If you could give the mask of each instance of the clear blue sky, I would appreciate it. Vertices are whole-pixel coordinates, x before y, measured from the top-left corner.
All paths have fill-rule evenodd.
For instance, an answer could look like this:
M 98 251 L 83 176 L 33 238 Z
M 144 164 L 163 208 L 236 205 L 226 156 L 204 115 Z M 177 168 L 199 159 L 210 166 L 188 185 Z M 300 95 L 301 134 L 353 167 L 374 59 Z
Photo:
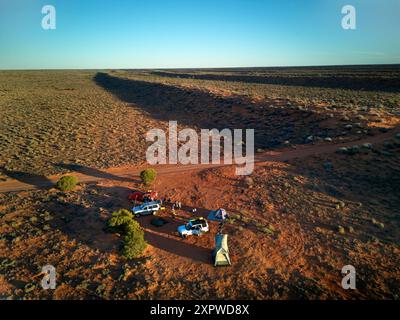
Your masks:
M 75 68 L 144 68 L 209 67 L 279 66 L 350 64 L 400 63 L 400 0 L 283 0 L 277 1 L 255 0 L 57 0 L 0 0 L 0 69 Z M 357 30 L 344 30 L 341 26 L 341 7 L 347 4 L 355 5 L 357 12 Z M 55 5 L 57 16 L 57 30 L 42 30 L 41 25 L 42 16 L 41 7 L 48 4 Z

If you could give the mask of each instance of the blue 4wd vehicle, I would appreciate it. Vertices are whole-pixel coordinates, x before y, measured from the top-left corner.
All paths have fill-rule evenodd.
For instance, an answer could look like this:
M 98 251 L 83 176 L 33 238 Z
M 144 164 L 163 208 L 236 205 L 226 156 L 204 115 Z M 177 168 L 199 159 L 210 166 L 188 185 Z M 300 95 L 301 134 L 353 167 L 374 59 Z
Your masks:
M 157 200 L 158 201 L 155 201 L 144 203 L 138 206 L 136 206 L 132 208 L 132 212 L 135 216 L 154 215 L 161 207 L 161 202 Z

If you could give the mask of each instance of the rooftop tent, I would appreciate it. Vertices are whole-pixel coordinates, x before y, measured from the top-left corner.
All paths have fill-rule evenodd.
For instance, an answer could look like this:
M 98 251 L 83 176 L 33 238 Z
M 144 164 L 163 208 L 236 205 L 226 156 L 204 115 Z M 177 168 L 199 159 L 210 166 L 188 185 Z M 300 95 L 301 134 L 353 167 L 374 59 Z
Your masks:
M 228 235 L 226 234 L 217 234 L 215 238 L 215 248 L 213 252 L 214 266 L 227 266 L 231 265 L 231 261 L 229 255 L 229 251 L 227 241 Z
M 220 221 L 220 222 L 228 218 L 228 215 L 225 209 L 219 208 L 221 209 L 215 210 L 210 212 L 208 216 L 208 219 L 214 221 Z

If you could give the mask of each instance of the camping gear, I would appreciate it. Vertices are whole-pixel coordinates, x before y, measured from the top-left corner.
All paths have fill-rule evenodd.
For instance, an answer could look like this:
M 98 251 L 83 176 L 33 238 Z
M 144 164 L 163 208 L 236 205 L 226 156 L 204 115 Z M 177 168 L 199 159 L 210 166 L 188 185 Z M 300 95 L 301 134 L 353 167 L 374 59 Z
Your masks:
M 227 241 L 228 235 L 226 234 L 220 234 L 220 233 L 216 235 L 215 240 L 215 248 L 213 252 L 214 266 L 229 266 L 231 265 L 231 261 L 229 255 L 229 251 Z
M 160 217 L 161 218 L 155 218 L 151 220 L 151 224 L 157 227 L 160 227 L 166 224 L 167 222 L 168 224 L 168 221 Z
M 211 210 L 207 218 L 210 220 L 215 221 L 219 221 L 219 222 L 223 221 L 228 218 L 228 215 L 225 209 L 221 208 L 220 209 L 212 211 Z

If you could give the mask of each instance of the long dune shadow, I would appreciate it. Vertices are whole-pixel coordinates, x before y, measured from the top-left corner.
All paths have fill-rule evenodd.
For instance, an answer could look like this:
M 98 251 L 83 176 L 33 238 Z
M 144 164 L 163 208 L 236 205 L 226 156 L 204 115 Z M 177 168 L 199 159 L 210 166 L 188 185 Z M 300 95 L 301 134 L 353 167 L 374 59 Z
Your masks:
M 43 175 L 40 175 L 26 172 L 7 170 L 6 168 L 2 167 L 0 170 L 3 174 L 22 183 L 34 186 L 39 189 L 44 189 L 52 186 L 53 182 Z
M 54 165 L 67 170 L 68 171 L 80 173 L 85 175 L 91 177 L 122 182 L 141 183 L 138 179 L 127 177 L 118 176 L 98 169 L 76 164 L 57 163 Z M 27 172 L 9 170 L 3 167 L 0 167 L 0 172 L 6 176 L 19 182 L 33 186 L 38 189 L 46 189 L 50 188 L 54 186 L 54 182 L 44 175 L 40 175 Z
M 122 101 L 133 104 L 150 114 L 154 118 L 162 121 L 177 120 L 179 124 L 195 128 L 222 129 L 226 128 L 233 129 L 254 129 L 256 147 L 265 148 L 276 147 L 286 140 L 290 140 L 293 144 L 302 143 L 307 135 L 312 135 L 317 130 L 322 131 L 317 127 L 321 117 L 308 110 L 276 108 L 265 103 L 259 105 L 248 98 L 235 96 L 228 97 L 216 96 L 211 93 L 191 88 L 185 88 L 169 85 L 116 77 L 99 71 L 94 78 L 95 83 L 114 95 Z M 330 128 L 319 134 L 323 136 L 328 135 Z
M 136 179 L 118 176 L 112 174 L 98 169 L 85 166 L 78 164 L 73 164 L 75 163 L 70 164 L 62 163 L 56 163 L 55 165 L 64 169 L 66 169 L 69 171 L 78 172 L 85 175 L 92 177 L 117 181 L 124 182 L 140 182 L 140 181 Z
M 217 102 L 215 97 L 208 93 L 202 91 L 177 87 L 169 85 L 130 79 L 116 77 L 105 73 L 97 73 L 93 79 L 96 83 L 117 97 L 124 102 L 136 104 L 145 111 L 149 112 L 153 116 L 163 116 L 162 120 L 175 119 L 176 116 L 185 114 L 193 116 L 194 112 L 198 112 L 197 106 L 207 110 L 208 116 L 215 111 L 211 109 L 217 105 L 225 110 L 224 105 L 228 106 L 235 103 L 238 103 L 237 99 L 221 99 Z M 181 120 L 190 125 L 204 120 L 208 123 L 217 124 L 216 119 L 203 119 L 198 118 L 191 120 Z
M 208 73 L 196 73 L 165 71 L 153 71 L 150 73 L 158 76 L 174 78 L 238 82 L 290 86 L 315 87 L 340 89 L 376 91 L 395 92 L 400 92 L 400 76 L 399 78 L 400 69 L 398 65 L 389 67 L 392 69 L 375 67 L 355 67 L 347 69 L 345 73 L 343 70 L 332 67 L 323 71 L 317 69 L 312 73 L 313 68 L 307 69 L 308 74 L 289 75 L 284 73 L 288 70 L 281 73 L 277 73 L 271 72 L 267 75 L 253 75 L 245 74 L 236 70 L 227 75 L 222 72 L 218 74 Z M 393 73 L 388 74 L 388 70 Z M 329 73 L 325 72 L 330 69 Z M 353 71 L 354 75 L 350 73 Z

